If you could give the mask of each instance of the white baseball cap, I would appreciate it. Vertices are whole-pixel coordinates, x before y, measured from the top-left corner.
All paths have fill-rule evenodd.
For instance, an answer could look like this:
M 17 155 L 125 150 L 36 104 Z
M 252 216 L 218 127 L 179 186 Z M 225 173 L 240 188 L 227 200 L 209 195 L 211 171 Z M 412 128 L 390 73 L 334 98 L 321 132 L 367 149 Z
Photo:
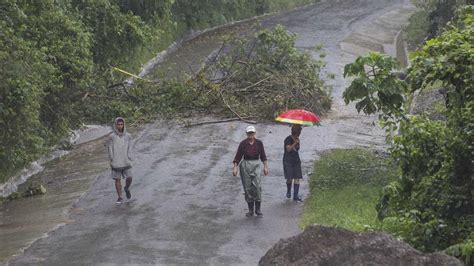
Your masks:
M 246 128 L 246 132 L 248 133 L 252 132 L 256 132 L 256 130 L 254 126 L 249 126 Z

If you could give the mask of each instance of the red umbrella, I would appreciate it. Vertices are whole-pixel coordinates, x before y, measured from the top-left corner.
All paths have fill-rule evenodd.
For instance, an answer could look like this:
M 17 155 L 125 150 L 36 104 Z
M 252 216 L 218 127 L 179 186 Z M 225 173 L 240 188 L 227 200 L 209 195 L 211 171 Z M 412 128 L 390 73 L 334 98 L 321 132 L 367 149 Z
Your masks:
M 303 125 L 308 126 L 319 125 L 320 119 L 317 115 L 311 112 L 301 109 L 293 109 L 282 113 L 274 120 L 285 123 Z

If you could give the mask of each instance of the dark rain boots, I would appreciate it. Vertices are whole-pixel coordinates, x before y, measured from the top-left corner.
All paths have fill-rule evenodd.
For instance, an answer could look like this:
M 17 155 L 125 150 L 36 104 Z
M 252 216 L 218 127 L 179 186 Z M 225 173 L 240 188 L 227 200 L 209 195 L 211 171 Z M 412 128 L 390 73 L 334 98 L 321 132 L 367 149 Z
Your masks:
M 254 215 L 254 202 L 246 202 L 248 203 L 248 207 L 249 211 L 246 214 L 247 217 L 250 217 Z
M 132 177 L 131 179 L 130 177 L 126 179 L 126 187 L 125 185 L 124 190 L 126 194 L 127 199 L 131 199 L 131 195 L 130 188 L 132 181 Z
M 298 192 L 299 194 L 299 189 L 300 185 L 298 184 L 294 184 L 293 200 L 298 202 L 302 202 L 302 199 L 299 197 Z
M 256 201 L 255 204 L 255 213 L 258 217 L 262 217 L 263 215 L 261 211 L 261 203 L 260 201 Z
M 289 200 L 291 197 L 291 188 L 292 184 L 291 182 L 286 184 L 287 186 L 287 191 L 286 196 Z

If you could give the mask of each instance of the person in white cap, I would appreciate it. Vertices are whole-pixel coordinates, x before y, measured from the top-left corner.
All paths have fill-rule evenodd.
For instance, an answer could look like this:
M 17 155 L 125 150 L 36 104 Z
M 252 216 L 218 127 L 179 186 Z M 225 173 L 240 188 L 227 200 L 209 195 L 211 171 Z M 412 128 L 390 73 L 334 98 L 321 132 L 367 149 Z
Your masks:
M 255 215 L 260 217 L 263 216 L 261 209 L 261 195 L 262 191 L 261 186 L 261 165 L 260 161 L 262 161 L 264 167 L 263 172 L 265 176 L 269 174 L 267 159 L 262 141 L 256 138 L 256 130 L 254 126 L 248 126 L 246 129 L 247 138 L 240 143 L 233 161 L 233 176 L 237 176 L 240 167 L 240 174 L 245 194 L 245 199 L 248 204 L 249 211 L 246 214 L 247 217 L 253 216 L 255 210 Z

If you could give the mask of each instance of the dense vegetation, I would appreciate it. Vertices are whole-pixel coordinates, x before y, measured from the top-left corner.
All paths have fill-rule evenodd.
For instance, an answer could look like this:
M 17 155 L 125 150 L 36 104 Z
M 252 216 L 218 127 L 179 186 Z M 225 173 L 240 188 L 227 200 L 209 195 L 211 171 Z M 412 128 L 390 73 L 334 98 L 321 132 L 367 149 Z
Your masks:
M 389 57 L 374 53 L 359 58 L 353 63 L 346 66 L 344 75 L 356 77 L 344 95 L 346 102 L 358 101 L 357 106 L 366 113 L 382 112 L 380 116 L 389 133 L 398 133 L 390 140 L 390 155 L 399 168 L 399 178 L 384 189 L 384 193 L 377 206 L 379 217 L 382 222 L 382 228 L 397 235 L 417 248 L 424 251 L 446 250 L 451 254 L 462 257 L 468 265 L 473 262 L 474 252 L 474 169 L 473 161 L 474 145 L 474 6 L 466 6 L 458 11 L 453 22 L 449 23 L 445 31 L 435 38 L 428 40 L 424 46 L 416 52 L 411 66 L 408 70 L 408 78 L 406 82 L 399 81 L 393 73 L 394 61 Z M 446 121 L 434 121 L 424 116 L 412 116 L 403 111 L 403 100 L 406 95 L 433 85 L 434 83 L 447 89 L 446 106 Z M 371 70 L 368 75 L 363 67 Z
M 314 0 L 289 1 L 251 0 L 228 1 L 218 0 L 188 1 L 184 0 L 161 0 L 145 1 L 123 0 L 49 0 L 39 1 L 17 0 L 5 0 L 0 2 L 0 77 L 2 81 L 0 88 L 0 183 L 13 172 L 47 151 L 68 134 L 71 128 L 75 128 L 83 123 L 98 122 L 109 122 L 112 117 L 119 114 L 135 119 L 147 112 L 156 112 L 167 107 L 156 102 L 158 97 L 166 97 L 173 102 L 172 95 L 163 95 L 155 90 L 148 91 L 114 85 L 122 82 L 123 77 L 115 76 L 111 67 L 117 66 L 136 71 L 142 63 L 188 32 L 236 20 L 313 2 Z M 151 108 L 149 102 L 155 103 Z
M 408 47 L 410 50 L 414 50 L 423 45 L 426 40 L 436 37 L 443 31 L 447 23 L 454 17 L 455 11 L 457 8 L 465 4 L 474 4 L 474 0 L 450 0 L 436 1 L 412 0 L 412 1 L 418 9 L 409 19 L 409 24 L 405 30 Z

